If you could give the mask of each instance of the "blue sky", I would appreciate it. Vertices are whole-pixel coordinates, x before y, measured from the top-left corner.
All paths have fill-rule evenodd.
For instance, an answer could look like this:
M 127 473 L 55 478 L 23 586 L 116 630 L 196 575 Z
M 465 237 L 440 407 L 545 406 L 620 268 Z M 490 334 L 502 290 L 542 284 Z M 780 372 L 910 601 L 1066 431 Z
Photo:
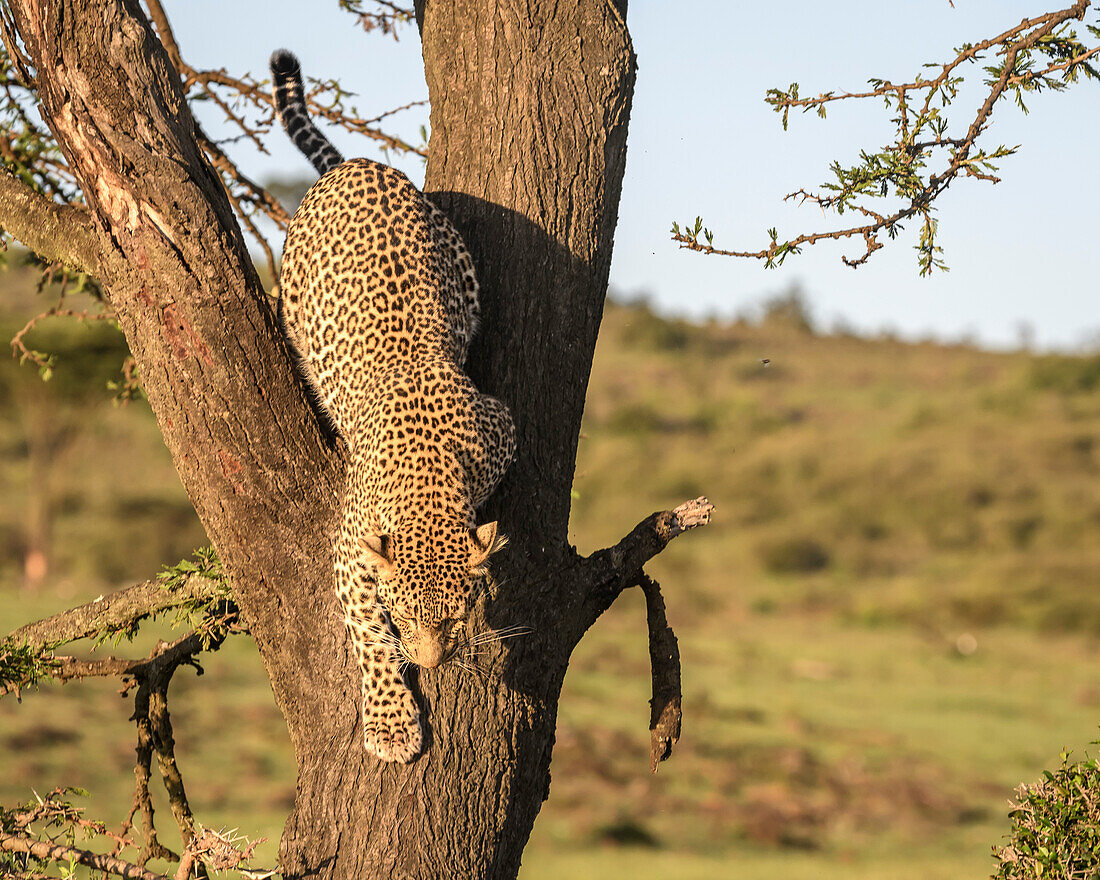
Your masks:
M 752 262 L 679 251 L 667 234 L 672 221 L 703 217 L 720 246 L 758 250 L 770 225 L 790 235 L 822 224 L 820 210 L 783 204 L 785 193 L 824 182 L 832 159 L 851 165 L 861 147 L 875 149 L 890 141 L 889 115 L 876 103 L 834 105 L 827 120 L 793 115 L 788 133 L 762 98 L 767 88 L 799 81 L 803 94 L 861 88 L 871 75 L 906 82 L 927 62 L 947 60 L 952 46 L 993 35 L 1028 17 L 1065 5 L 1041 0 L 954 0 L 844 0 L 785 3 L 780 13 L 761 5 L 700 0 L 687 7 L 650 0 L 631 0 L 628 21 L 639 63 L 611 285 L 630 294 L 644 292 L 664 311 L 696 316 L 732 316 L 797 282 L 808 295 L 816 317 L 826 328 L 839 319 L 864 331 L 892 330 L 908 337 L 971 338 L 993 346 L 1014 346 L 1026 324 L 1041 347 L 1073 348 L 1100 335 L 1100 164 L 1100 86 L 1083 82 L 1064 93 L 1033 96 L 1028 117 L 1005 102 L 995 112 L 991 138 L 1023 149 L 1001 164 L 1001 184 L 959 181 L 940 203 L 940 236 L 951 271 L 919 279 L 915 254 L 916 226 L 853 272 L 839 258 L 856 247 L 823 243 L 771 272 Z M 283 45 L 299 54 L 306 74 L 339 78 L 367 117 L 426 95 L 416 28 L 405 28 L 400 41 L 359 31 L 334 0 L 310 3 L 190 0 L 167 4 L 183 53 L 193 65 L 264 75 L 270 50 Z M 276 134 L 266 157 L 240 144 L 232 150 L 247 172 L 258 178 L 308 175 L 309 168 L 284 139 Z M 371 145 L 338 131 L 330 134 L 345 155 L 378 155 Z M 427 108 L 402 114 L 395 128 L 410 140 L 427 120 Z M 424 175 L 419 159 L 395 162 L 419 183 Z M 969 103 L 948 116 L 959 129 L 968 124 Z

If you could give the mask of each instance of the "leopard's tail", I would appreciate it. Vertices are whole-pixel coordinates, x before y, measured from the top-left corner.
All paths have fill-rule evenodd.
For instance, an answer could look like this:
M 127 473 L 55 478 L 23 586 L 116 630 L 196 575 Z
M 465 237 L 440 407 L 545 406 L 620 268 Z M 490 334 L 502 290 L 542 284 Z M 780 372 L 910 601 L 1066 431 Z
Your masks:
M 308 115 L 299 63 L 295 55 L 284 49 L 278 49 L 271 55 L 270 64 L 274 86 L 274 99 L 277 116 L 295 145 L 302 151 L 317 170 L 322 175 L 344 161 L 342 156 L 317 128 Z

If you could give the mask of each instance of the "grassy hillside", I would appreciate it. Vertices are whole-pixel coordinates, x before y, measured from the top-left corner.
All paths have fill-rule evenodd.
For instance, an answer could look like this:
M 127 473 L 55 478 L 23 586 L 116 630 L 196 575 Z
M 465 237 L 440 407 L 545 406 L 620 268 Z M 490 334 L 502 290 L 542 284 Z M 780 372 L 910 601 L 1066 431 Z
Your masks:
M 571 538 L 584 553 L 614 541 L 648 512 L 706 493 L 718 508 L 712 526 L 677 541 L 650 568 L 663 585 L 684 658 L 685 730 L 678 752 L 656 777 L 648 774 L 648 659 L 640 597 L 627 595 L 588 634 L 571 667 L 563 696 L 551 791 L 524 863 L 524 879 L 628 875 L 638 878 L 964 878 L 989 874 L 989 846 L 1008 830 L 1005 802 L 1015 784 L 1055 764 L 1061 747 L 1087 748 L 1100 721 L 1100 594 L 1100 359 L 997 354 L 967 348 L 811 334 L 795 309 L 774 309 L 764 323 L 697 326 L 662 320 L 641 306 L 609 305 L 597 350 L 578 465 Z M 0 513 L 0 631 L 139 578 L 203 541 L 145 406 L 86 402 L 89 388 L 106 380 L 87 366 L 122 360 L 109 331 L 62 325 L 53 340 L 80 368 L 81 394 L 61 395 L 66 358 L 59 358 L 48 414 L 32 415 L 43 387 L 32 371 L 0 363 L 0 476 L 6 491 Z M 271 861 L 295 783 L 289 745 L 252 645 L 240 638 L 207 660 L 201 680 L 182 671 L 172 686 L 178 750 L 198 818 L 270 836 L 260 858 Z M 61 783 L 88 787 L 92 812 L 121 820 L 129 805 L 133 736 L 113 686 L 92 682 L 0 701 L 0 804 Z M 27 516 L 45 495 L 46 574 L 34 591 L 26 590 Z M 73 425 L 45 477 L 34 459 L 38 425 Z

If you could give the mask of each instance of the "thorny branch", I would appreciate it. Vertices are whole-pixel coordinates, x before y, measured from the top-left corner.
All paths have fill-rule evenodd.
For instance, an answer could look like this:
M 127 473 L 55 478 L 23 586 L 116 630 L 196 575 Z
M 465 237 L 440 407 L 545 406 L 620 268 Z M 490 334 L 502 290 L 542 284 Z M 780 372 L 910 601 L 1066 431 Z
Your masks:
M 858 267 L 883 245 L 878 236 L 896 237 L 910 218 L 919 217 L 922 222 L 918 250 L 921 276 L 945 267 L 936 238 L 935 201 L 959 175 L 997 183 L 995 161 L 1013 154 L 1019 149 L 1002 145 L 990 150 L 978 146 L 979 138 L 988 128 L 995 105 L 1007 92 L 1026 113 L 1023 92 L 1063 89 L 1081 77 L 1100 81 L 1100 74 L 1091 62 L 1100 54 L 1100 46 L 1089 47 L 1080 41 L 1067 22 L 1084 19 L 1091 0 L 1079 0 L 1071 7 L 1026 20 L 997 36 L 958 48 L 954 59 L 941 65 L 938 76 L 900 84 L 872 78 L 871 89 L 861 92 L 826 92 L 810 98 L 799 98 L 797 82 L 787 90 L 770 89 L 766 99 L 781 116 L 786 130 L 790 109 L 814 110 L 824 118 L 828 103 L 849 99 L 881 98 L 896 111 L 897 141 L 876 154 L 861 151 L 860 164 L 848 169 L 835 162 L 831 167 L 836 182 L 824 184 L 824 195 L 801 189 L 788 195 L 785 199 L 813 203 L 823 210 L 856 211 L 871 222 L 822 232 L 806 233 L 781 241 L 775 228 L 768 230 L 770 245 L 758 251 L 727 250 L 713 246 L 714 235 L 697 216 L 694 224 L 673 224 L 671 234 L 681 247 L 703 253 L 764 260 L 768 269 L 782 264 L 787 256 L 800 253 L 802 246 L 825 240 L 863 239 L 864 253 L 857 258 L 841 257 L 847 266 Z M 965 63 L 978 63 L 991 48 L 1003 60 L 986 68 L 988 92 L 963 136 L 948 136 L 945 110 L 956 97 L 963 78 L 957 71 Z M 896 210 L 876 210 L 857 200 L 886 198 L 892 195 L 904 201 Z M 927 165 L 938 149 L 947 161 L 941 171 L 932 174 Z M 1091 35 L 1100 39 L 1100 28 L 1087 26 Z
M 50 369 L 52 359 L 47 355 L 28 348 L 25 342 L 25 336 L 42 321 L 52 317 L 71 317 L 83 322 L 107 320 L 115 320 L 115 314 L 107 302 L 98 284 L 86 275 L 69 272 L 59 261 L 46 266 L 39 281 L 39 293 L 54 281 L 58 281 L 57 301 L 54 305 L 30 318 L 25 324 L 9 341 L 15 355 L 21 363 L 29 361 L 42 369 Z M 70 286 L 74 287 L 76 292 L 89 292 L 100 307 L 99 311 L 92 312 L 87 309 L 78 310 L 65 307 L 65 298 L 70 292 Z
M 94 240 L 90 230 L 77 228 L 77 220 L 84 220 L 82 188 L 50 133 L 33 111 L 37 100 L 32 66 L 22 51 L 6 13 L 0 15 L 0 163 L 13 179 L 9 184 L 0 178 L 0 198 L 7 198 L 7 191 L 26 199 L 12 184 L 18 183 L 52 207 L 43 234 L 38 233 L 42 223 L 30 223 L 25 228 L 0 231 L 14 236 L 35 252 L 95 273 Z M 161 0 L 144 0 L 149 17 L 183 83 L 189 102 L 205 100 L 215 104 L 238 135 L 218 142 L 199 130 L 199 143 L 221 178 L 241 224 L 262 249 L 271 277 L 277 277 L 274 251 L 257 221 L 263 216 L 285 232 L 290 214 L 267 189 L 248 178 L 224 150 L 224 144 L 245 138 L 266 154 L 263 139 L 274 123 L 273 105 L 267 80 L 257 80 L 246 74 L 238 78 L 222 70 L 199 70 L 185 62 Z M 415 146 L 377 126 L 391 115 L 426 102 L 414 102 L 368 119 L 345 103 L 351 94 L 333 80 L 312 80 L 307 99 L 312 113 L 354 134 L 360 134 L 379 143 L 385 150 L 426 156 L 426 146 Z M 393 33 L 396 25 L 411 19 L 413 10 L 382 1 L 377 12 L 365 12 L 357 1 L 346 4 L 365 29 Z M 58 242 L 70 242 L 70 254 L 54 253 Z M 63 218 L 67 228 L 55 229 Z M 67 213 L 62 206 L 73 206 Z
M 132 633 L 142 621 L 160 612 L 211 600 L 224 595 L 224 587 L 217 581 L 199 574 L 194 574 L 173 583 L 158 579 L 148 580 L 94 601 L 24 626 L 12 632 L 10 637 L 14 642 L 40 649 L 48 645 L 55 646 L 105 633 Z
M 152 858 L 181 862 L 180 878 L 188 877 L 193 869 L 203 878 L 207 870 L 196 860 L 201 850 L 191 846 L 198 832 L 174 752 L 174 738 L 168 706 L 168 687 L 177 668 L 188 665 L 203 673 L 196 656 L 203 651 L 216 650 L 237 622 L 236 608 L 224 601 L 220 614 L 210 615 L 202 627 L 170 643 L 159 642 L 147 658 L 133 660 L 111 657 L 99 660 L 84 660 L 68 657 L 53 657 L 50 676 L 60 681 L 89 676 L 117 676 L 123 678 L 122 694 L 136 686 L 134 716 L 137 728 L 134 804 L 119 834 L 110 836 L 116 843 L 112 859 L 126 846 L 135 846 L 128 836 L 135 816 L 140 810 L 144 843 L 138 854 L 136 864 L 107 862 L 94 866 L 117 873 L 122 869 L 130 871 L 122 876 L 144 876 L 144 867 Z M 161 843 L 157 835 L 150 789 L 152 760 L 154 755 L 168 795 L 171 810 L 179 830 L 185 853 L 181 858 Z M 101 625 L 106 621 L 129 624 L 136 618 L 132 595 L 112 608 L 83 607 L 58 623 L 55 631 L 78 637 L 89 634 L 90 618 Z M 36 842 L 26 840 L 22 850 L 41 858 L 80 857 L 78 852 L 43 850 Z M 48 620 L 24 629 L 32 638 Z M 40 817 L 32 810 L 23 826 Z M 126 591 L 141 595 L 144 584 Z M 140 609 L 150 614 L 148 603 Z
M 288 212 L 268 190 L 248 178 L 222 149 L 222 144 L 244 138 L 248 140 L 262 153 L 267 153 L 262 137 L 269 132 L 274 122 L 274 107 L 267 80 L 257 81 L 249 73 L 241 77 L 232 76 L 224 70 L 197 70 L 184 60 L 160 0 L 145 0 L 152 22 L 181 78 L 189 100 L 209 100 L 219 108 L 230 125 L 240 134 L 219 143 L 196 126 L 199 143 L 214 168 L 218 171 L 235 212 L 247 231 L 262 249 L 272 278 L 278 277 L 273 249 L 256 224 L 257 216 L 264 215 L 284 232 L 290 220 Z M 310 80 L 312 86 L 306 97 L 311 113 L 351 132 L 363 135 L 382 144 L 384 148 L 426 156 L 426 148 L 413 146 L 377 127 L 377 123 L 388 116 L 425 102 L 415 102 L 369 119 L 359 117 L 354 108 L 344 108 L 344 98 L 351 96 L 335 81 Z M 380 3 L 385 8 L 379 13 L 367 13 L 353 8 L 366 30 L 372 30 L 366 22 L 374 21 L 386 34 L 407 12 L 392 4 Z
M 40 870 L 49 862 L 60 862 L 66 869 L 75 864 L 82 864 L 103 872 L 137 880 L 165 880 L 168 876 L 149 871 L 146 866 L 149 858 L 142 854 L 134 861 L 123 859 L 120 854 L 125 849 L 138 850 L 138 844 L 125 834 L 129 831 L 129 818 L 121 834 L 112 833 L 102 823 L 83 819 L 83 810 L 62 799 L 73 789 L 56 789 L 43 797 L 36 797 L 36 802 L 10 811 L 0 810 L 0 851 L 10 853 L 6 863 L 0 859 L 0 875 L 27 878 L 49 877 Z M 215 831 L 195 823 L 194 832 L 179 857 L 162 847 L 154 847 L 154 856 L 179 862 L 173 880 L 187 880 L 190 876 L 207 877 L 207 867 L 217 872 L 235 869 L 248 880 L 264 880 L 277 872 L 246 867 L 256 847 L 263 839 L 252 841 L 234 831 Z M 75 844 L 78 830 L 88 839 L 103 837 L 117 842 L 110 854 L 97 853 Z M 14 874 L 4 869 L 14 867 L 20 869 Z
M 117 875 L 130 880 L 171 880 L 164 875 L 148 871 L 139 866 L 108 855 L 102 855 L 74 847 L 36 840 L 23 836 L 0 831 L 0 850 L 15 853 L 30 855 L 39 860 L 67 863 L 71 860 L 94 869 Z
M 363 11 L 363 0 L 340 0 L 340 7 L 355 15 L 360 26 L 366 31 L 380 30 L 384 34 L 393 35 L 394 39 L 398 38 L 397 27 L 408 23 L 414 19 L 414 9 L 384 0 L 372 0 L 373 4 L 378 8 L 373 11 Z

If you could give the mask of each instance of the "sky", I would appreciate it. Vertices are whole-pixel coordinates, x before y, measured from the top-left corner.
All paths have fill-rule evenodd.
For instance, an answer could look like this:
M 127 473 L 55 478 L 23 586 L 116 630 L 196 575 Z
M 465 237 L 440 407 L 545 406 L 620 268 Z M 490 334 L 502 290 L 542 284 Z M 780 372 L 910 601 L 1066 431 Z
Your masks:
M 680 250 L 669 236 L 670 223 L 702 217 L 721 248 L 758 250 L 767 244 L 764 230 L 775 225 L 782 236 L 824 227 L 820 209 L 783 203 L 784 194 L 826 182 L 831 161 L 855 165 L 860 149 L 875 150 L 893 140 L 890 116 L 877 101 L 834 103 L 827 119 L 793 114 L 788 132 L 763 99 L 767 88 L 799 82 L 802 94 L 862 89 L 871 76 L 909 82 L 924 64 L 953 58 L 952 47 L 994 35 L 1021 21 L 1064 5 L 1039 0 L 896 0 L 834 0 L 828 3 L 793 0 L 781 6 L 699 0 L 687 7 L 658 0 L 631 0 L 627 19 L 639 63 L 629 134 L 627 163 L 610 285 L 627 296 L 646 296 L 662 313 L 731 319 L 796 284 L 803 290 L 820 327 L 843 325 L 862 331 L 1014 348 L 1026 337 L 1040 348 L 1073 349 L 1100 344 L 1100 111 L 1100 84 L 1082 82 L 1063 93 L 1031 96 L 1028 116 L 1005 101 L 994 112 L 990 146 L 1021 144 L 1020 152 L 1000 163 L 1000 184 L 958 180 L 939 202 L 940 240 L 950 272 L 919 278 L 915 250 L 917 223 L 854 271 L 840 257 L 863 253 L 855 244 L 821 243 L 774 271 L 759 263 Z M 264 76 L 270 51 L 283 46 L 299 54 L 305 74 L 339 79 L 365 117 L 427 96 L 416 28 L 403 28 L 400 40 L 360 31 L 335 0 L 306 3 L 205 0 L 170 0 L 166 5 L 184 56 L 193 65 Z M 306 177 L 310 166 L 277 131 L 265 156 L 240 143 L 228 148 L 247 173 L 257 179 Z M 429 116 L 426 106 L 397 116 L 394 131 L 415 143 Z M 372 144 L 341 131 L 328 132 L 343 154 L 382 158 Z M 951 130 L 965 131 L 977 103 L 961 97 Z M 423 181 L 423 163 L 415 156 L 393 161 L 418 184 Z M 1095 3 L 1088 21 L 1100 22 Z

